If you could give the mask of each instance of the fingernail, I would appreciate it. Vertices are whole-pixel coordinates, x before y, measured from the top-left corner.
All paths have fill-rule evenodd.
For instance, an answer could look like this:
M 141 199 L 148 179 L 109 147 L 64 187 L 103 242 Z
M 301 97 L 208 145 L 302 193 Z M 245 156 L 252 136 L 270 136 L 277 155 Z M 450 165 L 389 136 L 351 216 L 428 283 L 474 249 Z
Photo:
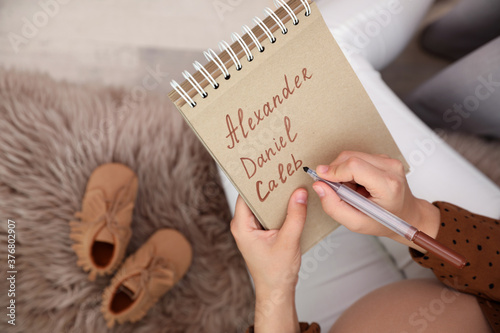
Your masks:
M 325 192 L 324 191 L 321 187 L 322 186 L 317 185 L 313 185 L 313 188 L 318 195 L 318 196 L 322 198 L 323 197 L 325 196 Z
M 307 200 L 307 192 L 305 191 L 299 191 L 297 194 L 295 199 L 297 203 L 304 204 L 306 204 Z
M 318 173 L 326 173 L 328 171 L 329 167 L 330 166 L 324 165 L 318 165 L 316 169 Z

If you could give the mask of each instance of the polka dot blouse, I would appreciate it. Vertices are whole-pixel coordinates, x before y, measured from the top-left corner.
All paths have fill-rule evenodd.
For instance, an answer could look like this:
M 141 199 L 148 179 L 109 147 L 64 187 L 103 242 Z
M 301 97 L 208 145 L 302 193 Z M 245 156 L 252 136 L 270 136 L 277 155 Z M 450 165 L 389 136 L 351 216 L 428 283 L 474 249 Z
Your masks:
M 409 249 L 413 259 L 421 265 L 432 270 L 440 281 L 450 287 L 465 293 L 476 295 L 479 304 L 485 316 L 494 332 L 500 332 L 500 221 L 483 216 L 474 214 L 461 208 L 445 202 L 437 202 L 433 204 L 440 209 L 441 215 L 440 226 L 436 240 L 466 257 L 467 261 L 466 266 L 461 271 L 431 254 L 423 254 L 413 249 Z

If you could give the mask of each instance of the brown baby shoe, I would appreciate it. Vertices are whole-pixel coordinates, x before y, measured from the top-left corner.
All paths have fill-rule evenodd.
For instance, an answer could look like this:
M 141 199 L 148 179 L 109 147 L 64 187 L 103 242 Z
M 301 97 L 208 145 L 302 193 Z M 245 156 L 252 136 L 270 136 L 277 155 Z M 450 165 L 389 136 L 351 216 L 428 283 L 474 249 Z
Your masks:
M 70 221 L 71 232 L 69 237 L 76 242 L 72 247 L 78 256 L 77 265 L 83 268 L 83 270 L 89 272 L 89 280 L 94 281 L 97 275 L 111 274 L 121 263 L 131 236 L 131 229 L 132 213 L 138 187 L 137 177 L 133 171 L 125 165 L 116 163 L 109 163 L 97 167 L 90 176 L 82 204 L 82 211 L 74 214 L 79 221 Z
M 183 277 L 191 264 L 192 258 L 192 248 L 186 238 L 178 231 L 171 229 L 161 229 L 151 236 L 145 244 L 126 260 L 103 293 L 103 299 L 101 310 L 107 322 L 108 327 L 112 328 L 116 322 L 121 324 L 126 321 L 135 322 L 144 317 L 150 308 Z

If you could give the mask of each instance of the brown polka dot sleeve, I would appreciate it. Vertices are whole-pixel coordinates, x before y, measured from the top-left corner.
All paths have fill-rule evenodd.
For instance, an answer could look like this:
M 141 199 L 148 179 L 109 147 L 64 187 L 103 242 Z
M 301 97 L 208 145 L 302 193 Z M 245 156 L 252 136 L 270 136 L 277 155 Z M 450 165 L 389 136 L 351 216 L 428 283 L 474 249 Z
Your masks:
M 308 323 L 301 322 L 300 324 L 299 322 L 301 333 L 319 333 L 321 332 L 320 327 L 317 323 L 308 324 Z M 247 329 L 246 333 L 254 333 L 254 327 L 252 326 Z
M 466 210 L 445 202 L 437 202 L 433 204 L 440 209 L 441 217 L 440 226 L 436 240 L 466 257 L 467 263 L 463 269 L 458 269 L 430 254 L 425 255 L 414 249 L 410 249 L 410 253 L 415 261 L 426 268 L 430 268 L 441 282 L 450 287 L 465 293 L 476 295 L 480 306 L 486 318 L 495 332 L 500 332 L 500 221 L 480 215 L 473 214 Z

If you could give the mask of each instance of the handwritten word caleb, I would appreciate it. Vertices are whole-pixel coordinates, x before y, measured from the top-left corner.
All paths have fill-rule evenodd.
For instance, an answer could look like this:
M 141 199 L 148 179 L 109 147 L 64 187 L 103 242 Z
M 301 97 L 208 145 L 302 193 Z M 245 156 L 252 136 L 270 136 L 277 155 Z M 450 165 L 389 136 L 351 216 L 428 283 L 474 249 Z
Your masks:
M 260 179 L 256 183 L 256 187 L 257 195 L 260 201 L 264 202 L 270 194 L 273 191 L 277 188 L 279 184 L 276 180 L 272 179 L 273 180 L 268 181 L 268 190 L 262 190 L 263 183 Z M 287 163 L 286 168 L 286 172 L 288 176 L 292 176 L 296 171 L 300 169 L 303 163 L 302 160 L 296 159 L 294 155 L 290 154 L 292 160 L 291 163 Z M 285 184 L 287 180 L 287 176 L 285 175 L 285 171 L 283 163 L 279 163 L 278 168 L 278 178 L 281 183 Z
M 294 87 L 290 88 L 287 75 L 284 75 L 284 87 L 281 92 L 281 94 L 275 94 L 271 101 L 264 103 L 262 108 L 253 112 L 253 115 L 245 117 L 242 107 L 238 109 L 238 120 L 239 126 L 234 126 L 232 118 L 228 113 L 226 116 L 226 122 L 229 133 L 226 137 L 232 142 L 226 147 L 229 149 L 233 149 L 240 141 L 238 137 L 238 129 L 239 129 L 243 138 L 247 138 L 249 131 L 253 131 L 263 121 L 280 105 L 286 100 L 293 95 L 296 90 L 300 89 L 304 82 L 312 78 L 312 74 L 308 75 L 307 68 L 302 68 L 302 78 L 300 75 L 296 75 L 294 79 Z

